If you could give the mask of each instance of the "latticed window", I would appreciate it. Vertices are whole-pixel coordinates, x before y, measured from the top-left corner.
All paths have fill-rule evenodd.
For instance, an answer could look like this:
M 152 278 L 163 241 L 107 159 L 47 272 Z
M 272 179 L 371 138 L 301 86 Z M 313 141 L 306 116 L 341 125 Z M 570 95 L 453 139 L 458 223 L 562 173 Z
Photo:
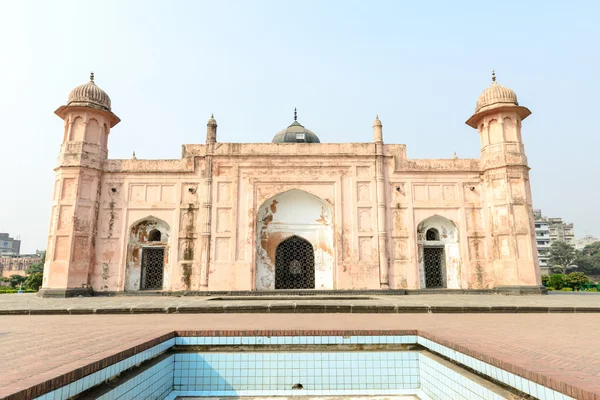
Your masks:
M 276 250 L 275 285 L 275 289 L 315 289 L 315 264 L 314 251 L 312 245 L 306 240 L 297 236 L 292 236 L 279 244 Z
M 144 248 L 142 251 L 142 262 L 141 289 L 162 289 L 163 284 L 164 262 L 164 248 Z
M 444 281 L 443 272 L 443 265 L 444 249 L 441 247 L 426 247 L 423 249 L 424 253 L 425 282 L 425 288 L 441 288 L 446 286 Z

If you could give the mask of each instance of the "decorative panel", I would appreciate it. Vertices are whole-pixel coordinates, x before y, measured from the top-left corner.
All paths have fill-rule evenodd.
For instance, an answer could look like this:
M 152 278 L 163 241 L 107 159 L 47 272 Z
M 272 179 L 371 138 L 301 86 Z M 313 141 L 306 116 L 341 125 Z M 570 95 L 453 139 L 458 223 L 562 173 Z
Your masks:
M 174 201 L 174 193 L 175 189 L 174 185 L 163 185 L 161 188 L 161 200 L 162 202 L 171 203 Z
M 369 177 L 371 176 L 370 172 L 371 168 L 368 166 L 358 166 L 357 168 L 356 166 L 357 176 L 362 177 Z
M 231 209 L 227 208 L 219 208 L 217 211 L 217 222 L 216 224 L 217 232 L 222 233 L 231 231 L 230 227 L 231 223 Z
M 456 187 L 455 185 L 444 185 L 442 186 L 443 190 L 443 197 L 445 201 L 453 201 L 457 200 Z
M 371 200 L 371 186 L 370 182 L 359 182 L 357 185 L 357 193 L 358 201 L 361 202 L 370 202 Z
M 84 200 L 91 200 L 93 197 L 94 193 L 97 189 L 94 188 L 95 184 L 95 179 L 92 177 L 86 177 L 81 180 L 80 191 L 80 198 Z
M 89 261 L 91 256 L 89 250 L 89 241 L 87 237 L 75 237 L 73 243 L 72 262 L 78 262 Z
M 89 206 L 83 206 L 81 205 L 77 207 L 77 211 L 74 220 L 75 223 L 74 226 L 75 231 L 89 231 L 92 227 L 93 220 L 94 216 L 92 216 L 92 208 Z
M 496 242 L 497 244 L 497 249 L 499 253 L 501 259 L 512 259 L 513 255 L 511 250 L 510 239 L 508 235 L 499 235 Z
M 442 187 L 437 185 L 431 185 L 428 187 L 429 193 L 429 200 L 432 201 L 441 201 L 443 200 L 442 191 Z
M 155 203 L 156 202 L 160 202 L 161 188 L 159 185 L 150 185 L 146 186 L 146 201 Z
M 359 208 L 358 211 L 358 223 L 359 231 L 371 231 L 372 227 L 371 208 Z
M 55 242 L 54 261 L 68 261 L 69 257 L 70 243 L 69 237 L 57 237 Z
M 517 244 L 518 258 L 521 259 L 530 259 L 532 258 L 531 253 L 530 236 L 528 235 L 516 235 Z
M 217 185 L 217 202 L 222 203 L 231 201 L 231 183 L 229 182 L 219 182 Z
M 494 199 L 499 200 L 505 199 L 506 197 L 506 183 L 504 179 L 493 179 L 492 182 L 492 187 Z
M 137 202 L 141 202 L 145 200 L 145 186 L 143 185 L 131 185 L 130 192 L 130 200 L 133 201 Z
M 361 237 L 359 240 L 359 259 L 362 261 L 371 261 L 372 259 L 372 254 L 373 250 L 372 239 L 371 237 Z
M 393 231 L 396 235 L 398 233 L 406 230 L 405 219 L 406 221 L 406 211 L 404 210 L 399 209 L 395 209 L 392 211 L 393 219 Z
M 408 244 L 406 239 L 394 239 L 393 254 L 394 260 L 400 261 L 407 260 L 409 259 L 408 254 Z
M 413 188 L 413 192 L 414 200 L 417 201 L 427 201 L 428 199 L 427 185 L 414 185 Z
M 485 254 L 484 241 L 477 239 L 470 239 L 469 242 L 469 257 L 472 261 L 477 260 L 484 260 L 485 258 Z
M 524 200 L 525 198 L 524 188 L 523 181 L 522 179 L 514 178 L 510 179 L 511 194 L 513 199 L 518 200 Z
M 64 178 L 63 180 L 62 191 L 61 199 L 66 200 L 73 199 L 75 198 L 76 188 L 76 179 L 74 178 Z
M 216 238 L 215 242 L 216 254 L 216 261 L 230 261 L 230 238 Z
M 482 230 L 483 228 L 482 224 L 481 209 L 468 209 L 466 212 L 466 220 L 467 230 L 470 231 Z
M 73 208 L 72 206 L 68 206 L 62 205 L 64 206 L 60 206 L 60 210 L 58 218 L 58 224 L 57 229 L 61 230 L 62 229 L 69 229 L 71 226 L 73 215 Z
M 527 209 L 525 205 L 513 205 L 513 210 L 515 221 L 515 229 L 520 230 L 528 230 L 529 226 L 529 217 Z

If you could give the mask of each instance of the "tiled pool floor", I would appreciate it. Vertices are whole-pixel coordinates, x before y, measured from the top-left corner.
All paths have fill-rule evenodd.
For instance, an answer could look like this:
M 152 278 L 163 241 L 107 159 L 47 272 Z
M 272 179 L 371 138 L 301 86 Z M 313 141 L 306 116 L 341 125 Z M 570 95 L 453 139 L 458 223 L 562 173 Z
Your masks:
M 302 397 L 302 400 L 421 400 L 418 396 L 412 395 L 399 395 L 397 396 L 310 396 Z M 180 396 L 175 398 L 178 400 L 236 400 L 234 399 L 246 400 L 298 400 L 298 397 L 294 396 L 290 397 L 289 396 L 277 397 L 240 397 L 236 398 L 232 397 L 202 397 Z

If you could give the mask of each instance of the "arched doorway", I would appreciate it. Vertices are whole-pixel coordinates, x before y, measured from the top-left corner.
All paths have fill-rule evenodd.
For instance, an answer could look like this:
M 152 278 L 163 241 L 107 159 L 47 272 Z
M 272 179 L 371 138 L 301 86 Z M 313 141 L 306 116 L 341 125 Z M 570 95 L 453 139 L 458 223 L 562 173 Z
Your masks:
M 125 273 L 125 291 L 148 290 L 161 290 L 165 288 L 165 280 L 168 256 L 170 228 L 166 222 L 154 217 L 150 216 L 136 222 L 131 226 L 128 245 L 127 261 Z
M 418 226 L 417 235 L 419 250 L 419 265 L 420 287 L 429 289 L 450 288 L 460 288 L 460 258 L 458 242 L 458 231 L 456 225 L 450 220 L 437 214 L 422 221 Z
M 265 201 L 257 211 L 256 240 L 256 270 L 255 281 L 257 290 L 275 290 L 287 286 L 294 289 L 301 288 L 312 289 L 329 290 L 334 288 L 334 229 L 333 216 L 330 204 L 317 196 L 298 189 L 293 189 L 278 194 Z M 298 271 L 297 268 L 307 268 L 308 262 L 304 264 L 300 263 L 300 259 L 307 259 L 312 260 L 312 276 L 308 283 L 301 283 L 290 276 L 288 283 L 284 284 L 279 278 L 292 261 L 297 260 L 290 271 Z M 287 260 L 288 265 L 283 265 L 281 260 Z
M 315 289 L 315 261 L 314 250 L 311 244 L 303 238 L 296 236 L 292 236 L 279 244 L 276 250 L 275 275 L 275 289 Z

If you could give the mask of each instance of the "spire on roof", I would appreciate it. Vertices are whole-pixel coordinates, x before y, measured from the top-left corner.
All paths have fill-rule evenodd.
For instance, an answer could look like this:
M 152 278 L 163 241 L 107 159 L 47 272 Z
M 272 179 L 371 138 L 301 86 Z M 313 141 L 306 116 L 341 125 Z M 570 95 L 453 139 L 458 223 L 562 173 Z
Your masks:
M 94 74 L 93 70 L 90 74 L 90 81 L 93 82 L 94 82 Z
M 492 73 L 492 82 L 496 82 L 496 78 L 495 71 L 493 68 Z
M 297 121 L 297 109 L 295 106 L 294 113 L 294 121 Z

